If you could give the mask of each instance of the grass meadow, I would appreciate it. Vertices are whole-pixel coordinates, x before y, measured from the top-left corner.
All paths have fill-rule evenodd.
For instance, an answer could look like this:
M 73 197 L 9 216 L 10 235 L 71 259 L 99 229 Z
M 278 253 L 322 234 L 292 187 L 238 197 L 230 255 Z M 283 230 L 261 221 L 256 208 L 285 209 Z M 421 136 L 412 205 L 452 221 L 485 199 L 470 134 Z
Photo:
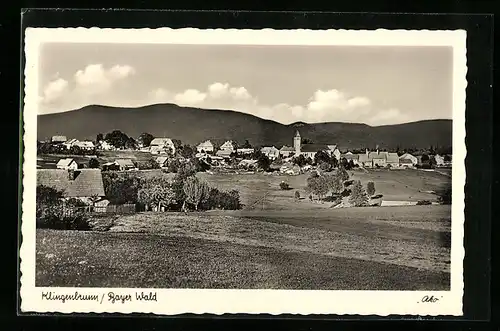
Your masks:
M 68 231 L 37 229 L 36 286 L 196 288 L 376 290 L 448 290 L 450 285 L 450 248 L 451 206 L 432 205 L 395 207 L 331 208 L 329 203 L 310 202 L 304 189 L 307 175 L 289 176 L 262 174 L 217 174 L 202 173 L 197 174 L 211 185 L 224 190 L 239 189 L 244 209 L 236 211 L 211 211 L 196 213 L 141 213 L 114 217 L 112 226 L 106 231 Z M 369 181 L 374 181 L 377 192 L 388 199 L 416 201 L 422 199 L 435 200 L 436 196 L 430 193 L 450 181 L 449 177 L 438 173 L 413 170 L 375 170 L 366 172 L 357 170 L 350 172 L 352 178 L 361 180 L 364 185 Z M 173 176 L 156 170 L 137 172 L 141 176 Z M 278 185 L 282 181 L 289 183 L 291 190 L 281 190 Z M 297 189 L 303 199 L 296 201 L 293 194 Z

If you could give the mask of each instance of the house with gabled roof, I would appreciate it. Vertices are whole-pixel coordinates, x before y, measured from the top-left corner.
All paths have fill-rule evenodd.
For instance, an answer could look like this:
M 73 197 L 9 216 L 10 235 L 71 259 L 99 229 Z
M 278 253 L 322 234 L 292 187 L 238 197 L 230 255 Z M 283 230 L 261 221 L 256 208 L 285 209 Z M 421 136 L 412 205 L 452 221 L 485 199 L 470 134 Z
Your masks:
M 358 154 L 358 165 L 368 168 L 381 167 L 385 167 L 389 166 L 393 168 L 396 168 L 400 166 L 399 157 L 397 153 L 393 153 L 382 151 L 377 150 L 369 152 L 368 150 L 363 154 Z
M 59 160 L 56 165 L 57 169 L 70 170 L 70 169 L 74 170 L 78 169 L 78 164 L 74 159 L 70 158 L 65 158 Z
M 149 147 L 150 153 L 155 154 L 175 154 L 176 149 L 172 139 L 168 138 L 154 138 L 151 142 Z
M 197 152 L 200 153 L 213 153 L 214 151 L 214 147 L 213 143 L 209 140 L 207 140 L 197 145 Z
M 279 151 L 276 147 L 272 146 L 261 147 L 261 152 L 265 155 L 271 160 L 273 160 L 279 157 Z
M 235 151 L 235 145 L 233 141 L 232 140 L 228 140 L 221 145 L 219 149 L 220 150 L 230 151 L 231 153 Z
M 409 153 L 406 153 L 399 157 L 400 162 L 404 163 L 405 164 L 409 164 L 411 163 L 414 166 L 418 164 L 418 158 L 414 156 Z M 401 162 L 404 160 L 410 160 L 410 163 L 407 162 L 408 161 Z
M 76 170 L 50 169 L 37 169 L 37 186 L 42 185 L 62 192 L 64 198 L 76 198 L 88 204 L 92 203 L 96 197 L 103 199 L 105 196 L 104 186 L 102 178 L 102 174 L 100 169 L 80 169 Z
M 279 153 L 282 157 L 287 158 L 294 154 L 295 153 L 295 149 L 293 147 L 284 145 L 280 150 Z
M 56 136 L 52 136 L 51 138 L 51 142 L 54 143 L 63 143 L 67 141 L 67 137 L 62 135 L 58 135 Z

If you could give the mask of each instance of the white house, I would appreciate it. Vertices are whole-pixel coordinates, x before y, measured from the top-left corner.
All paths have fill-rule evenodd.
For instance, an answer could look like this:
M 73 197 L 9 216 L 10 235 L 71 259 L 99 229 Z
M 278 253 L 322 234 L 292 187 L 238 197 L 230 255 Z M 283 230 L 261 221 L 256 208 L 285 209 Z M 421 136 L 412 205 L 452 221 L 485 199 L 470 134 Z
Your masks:
M 400 162 L 402 160 L 410 160 L 412 165 L 414 166 L 417 165 L 418 161 L 418 158 L 408 153 L 406 153 L 399 157 Z M 408 164 L 410 164 L 409 163 L 405 161 L 401 163 Z
M 115 147 L 104 140 L 100 140 L 102 141 L 99 141 L 96 147 L 101 150 L 109 151 L 110 150 L 114 150 L 115 148 Z
M 273 146 L 269 147 L 263 147 L 260 151 L 270 159 L 273 160 L 279 157 L 279 151 L 276 147 Z
M 252 148 L 239 148 L 236 150 L 238 154 L 243 155 L 248 155 L 254 153 L 254 149 Z
M 175 154 L 176 149 L 172 139 L 168 138 L 155 138 L 151 141 L 149 150 L 151 154 Z
M 279 152 L 282 157 L 287 158 L 291 156 L 295 151 L 296 150 L 292 147 L 284 145 L 282 147 Z
M 231 153 L 235 151 L 234 144 L 230 139 L 220 146 L 219 150 L 222 151 L 226 151 Z
M 93 142 L 91 141 L 78 141 L 74 143 L 74 146 L 76 146 L 80 148 L 81 149 L 87 150 L 91 150 L 95 148 L 95 146 Z
M 67 138 L 68 137 L 60 135 L 62 136 L 52 136 L 51 138 L 51 142 L 54 143 L 63 143 L 67 141 Z
M 436 166 L 444 166 L 445 164 L 444 157 L 438 154 L 437 153 L 434 157 L 435 163 L 436 161 Z
M 334 156 L 339 162 L 341 155 L 341 153 L 337 146 L 338 145 L 327 145 L 327 152 L 331 157 Z
M 74 159 L 70 158 L 66 158 L 64 159 L 60 159 L 56 165 L 57 169 L 72 170 L 76 170 L 78 169 L 78 165 Z
M 209 153 L 213 153 L 214 151 L 214 147 L 213 143 L 209 140 L 206 140 L 198 145 L 197 148 L 198 153 L 203 153 L 201 152 Z

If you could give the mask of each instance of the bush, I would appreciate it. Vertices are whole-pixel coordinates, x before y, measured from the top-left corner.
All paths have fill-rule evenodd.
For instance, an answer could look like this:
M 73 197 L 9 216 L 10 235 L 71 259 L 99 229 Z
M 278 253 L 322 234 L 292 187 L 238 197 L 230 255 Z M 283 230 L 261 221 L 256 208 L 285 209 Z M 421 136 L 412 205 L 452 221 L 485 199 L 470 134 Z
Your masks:
M 37 228 L 44 228 L 64 230 L 90 230 L 91 226 L 89 222 L 89 215 L 85 209 L 82 206 L 81 202 L 77 202 L 69 200 L 65 203 L 59 201 L 52 203 L 44 203 L 37 205 L 36 220 L 36 224 Z
M 432 203 L 431 201 L 427 200 L 419 200 L 416 205 L 431 205 Z
M 375 187 L 374 182 L 371 181 L 367 183 L 367 193 L 369 196 L 373 196 L 375 193 Z
M 227 192 L 221 191 L 216 188 L 211 188 L 208 195 L 208 199 L 203 203 L 201 207 L 206 210 L 213 209 L 234 210 L 241 209 L 241 205 L 240 201 L 239 192 L 234 190 Z
M 368 200 L 366 192 L 362 186 L 360 181 L 355 181 L 357 182 L 354 182 L 349 200 L 354 206 L 358 207 L 365 206 L 368 204 Z
M 134 204 L 137 203 L 137 194 L 142 185 L 142 181 L 139 177 L 128 174 L 129 173 L 123 174 L 124 173 L 119 174 L 112 172 L 104 172 L 102 178 L 103 176 L 103 181 L 106 198 L 110 201 L 111 204 L 125 204 L 130 203 Z
M 280 185 L 281 190 L 288 190 L 290 189 L 289 184 L 285 182 L 282 182 L 278 185 Z
M 299 191 L 295 191 L 294 195 L 295 199 L 299 200 L 300 198 L 300 192 Z

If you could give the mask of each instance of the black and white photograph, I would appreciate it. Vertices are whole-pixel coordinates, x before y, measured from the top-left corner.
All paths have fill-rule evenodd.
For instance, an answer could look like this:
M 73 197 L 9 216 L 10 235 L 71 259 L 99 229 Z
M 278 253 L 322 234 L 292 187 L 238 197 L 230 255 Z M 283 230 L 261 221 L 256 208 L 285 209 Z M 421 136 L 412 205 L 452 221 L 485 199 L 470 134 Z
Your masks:
M 243 313 L 295 313 L 460 315 L 462 311 L 462 283 L 465 164 L 465 31 L 210 30 L 184 29 L 129 30 L 123 29 L 53 29 L 31 28 L 26 31 L 24 129 L 21 307 L 26 311 L 46 312 Z

